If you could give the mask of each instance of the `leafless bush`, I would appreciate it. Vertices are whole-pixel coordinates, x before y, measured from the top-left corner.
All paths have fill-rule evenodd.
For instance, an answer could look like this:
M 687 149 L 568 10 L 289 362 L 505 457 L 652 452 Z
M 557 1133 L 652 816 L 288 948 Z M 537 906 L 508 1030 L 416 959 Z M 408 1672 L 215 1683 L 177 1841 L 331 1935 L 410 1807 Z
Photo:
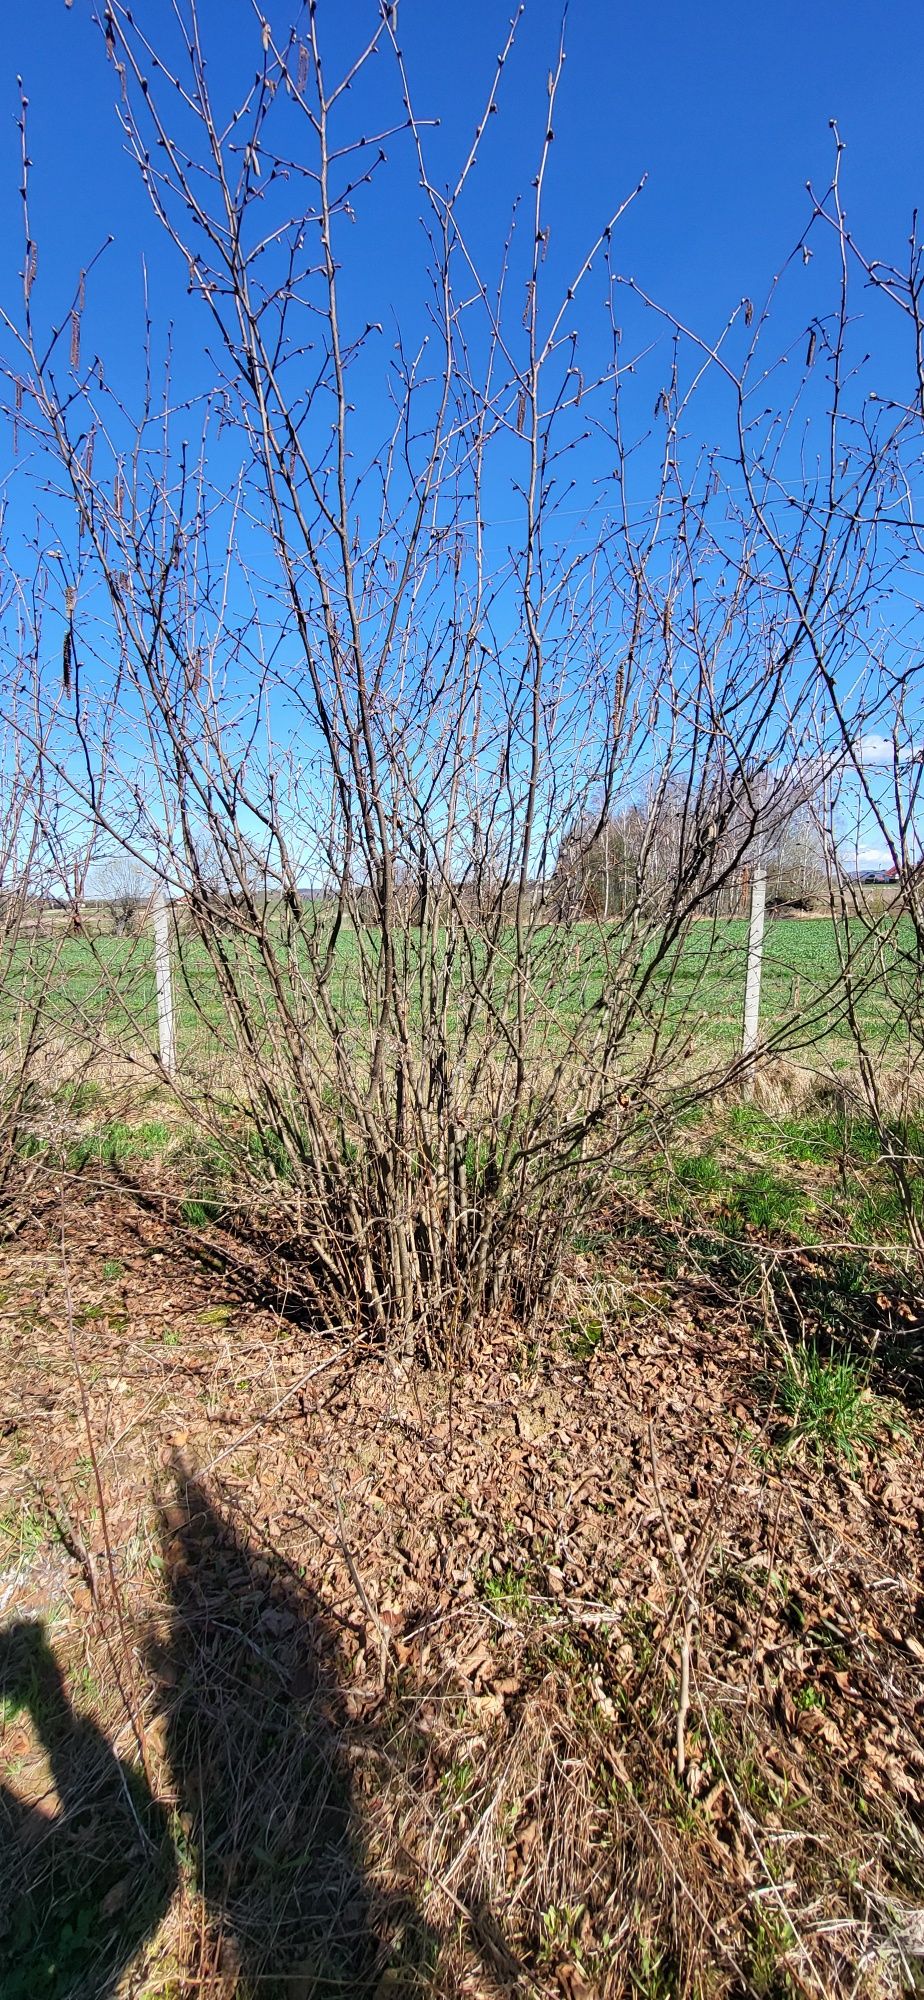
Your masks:
M 318 1311 L 329 1324 L 360 1317 L 388 1335 L 461 1341 L 484 1309 L 546 1298 L 565 1234 L 638 1124 L 735 1073 L 701 1037 L 708 949 L 682 984 L 674 980 L 694 917 L 711 913 L 791 794 L 792 772 L 814 749 L 819 692 L 834 689 L 882 580 L 869 543 L 883 517 L 899 416 L 844 431 L 849 321 L 837 304 L 789 397 L 766 403 L 781 360 L 769 347 L 777 308 L 784 356 L 805 301 L 784 294 L 810 255 L 805 241 L 759 310 L 741 300 L 718 341 L 704 344 L 618 273 L 616 247 L 624 202 L 567 267 L 549 244 L 547 201 L 564 52 L 558 50 L 538 121 L 535 180 L 522 219 L 499 220 L 497 278 L 481 276 L 470 234 L 478 162 L 515 48 L 516 22 L 486 90 L 472 147 L 448 182 L 430 161 L 430 123 L 417 114 L 392 10 L 370 11 L 369 41 L 332 77 L 315 13 L 279 39 L 267 23 L 241 35 L 242 87 L 235 107 L 213 102 L 194 4 L 154 48 L 130 12 L 114 0 L 103 17 L 125 136 L 222 366 L 192 450 L 149 356 L 145 407 L 127 412 L 97 357 L 80 359 L 84 278 L 66 315 L 38 331 L 25 121 L 23 301 L 8 360 L 21 434 L 67 477 L 64 681 L 83 663 L 73 722 L 96 777 L 60 752 L 54 769 L 87 818 L 179 893 L 224 1011 L 208 1032 L 227 1060 L 249 1135 L 241 1156 L 267 1193 Z M 356 217 L 374 230 L 407 194 L 409 162 L 424 211 L 426 310 L 390 344 L 364 314 Z M 639 832 L 618 898 L 561 896 L 614 828 Z M 788 514 L 788 474 L 819 417 L 838 467 Z M 228 1124 L 227 1088 L 199 1114 Z M 829 215 L 820 208 L 811 225 L 824 250 Z M 855 527 L 857 493 L 876 525 Z M 651 316 L 666 338 L 649 354 Z

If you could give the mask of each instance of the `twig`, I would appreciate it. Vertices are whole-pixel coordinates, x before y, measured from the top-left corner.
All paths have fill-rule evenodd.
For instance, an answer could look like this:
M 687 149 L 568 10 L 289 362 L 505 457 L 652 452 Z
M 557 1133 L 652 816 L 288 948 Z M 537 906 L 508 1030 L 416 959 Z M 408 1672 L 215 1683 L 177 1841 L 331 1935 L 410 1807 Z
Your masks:
M 784 1493 L 785 1489 L 781 1484 L 774 1518 L 766 1580 L 762 1602 L 755 1627 L 748 1672 L 745 1707 L 745 1720 L 749 1712 L 753 1689 L 753 1683 L 758 1643 L 773 1577 L 773 1572 Z
M 692 1623 L 689 1613 L 685 1610 L 683 1630 L 679 1651 L 680 1661 L 680 1680 L 675 1741 L 675 1762 L 678 1781 L 682 1781 L 686 1766 L 685 1743 L 685 1730 L 689 1704 L 690 1670 L 690 1646 Z
M 689 1707 L 691 1639 L 698 1613 L 698 1597 L 687 1571 L 681 1551 L 668 1516 L 659 1481 L 653 1424 L 649 1417 L 648 1434 L 654 1486 L 659 1509 L 671 1552 L 684 1586 L 683 1628 L 679 1646 L 679 1664 L 680 1668 L 675 1743 L 675 1768 L 678 1781 L 682 1780 L 686 1769 L 685 1732 Z
M 391 1658 L 391 1644 L 387 1633 L 367 1594 L 347 1543 L 339 1495 L 335 1491 L 334 1498 L 338 1524 L 338 1540 L 351 1579 L 370 1622 L 378 1634 L 380 1645 L 380 1672 L 383 1683 L 386 1658 Z
M 226 1457 L 237 1451 L 257 1432 L 270 1422 L 280 1409 L 310 1381 L 342 1359 L 365 1341 L 366 1336 L 359 1336 L 310 1370 L 293 1385 L 247 1430 L 235 1437 L 234 1441 L 215 1456 L 203 1470 L 203 1476 L 207 1475 Z

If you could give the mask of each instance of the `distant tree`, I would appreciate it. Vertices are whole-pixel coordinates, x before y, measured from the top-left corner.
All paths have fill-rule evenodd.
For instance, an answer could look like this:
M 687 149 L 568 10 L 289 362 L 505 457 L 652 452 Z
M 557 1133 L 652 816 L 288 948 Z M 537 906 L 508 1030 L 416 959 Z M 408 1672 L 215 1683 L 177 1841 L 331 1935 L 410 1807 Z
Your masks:
M 559 915 L 616 919 L 642 902 L 651 913 L 669 898 L 679 877 L 696 872 L 706 907 L 715 915 L 737 914 L 746 898 L 750 876 L 759 859 L 767 869 L 768 900 L 808 906 L 825 898 L 828 882 L 825 843 L 820 826 L 800 786 L 777 787 L 766 804 L 767 787 L 756 782 L 750 798 L 742 786 L 726 798 L 720 782 L 696 798 L 679 784 L 655 789 L 648 798 L 606 818 L 586 813 L 563 841 L 555 872 L 555 900 Z
M 806 804 L 795 808 L 770 841 L 766 857 L 768 901 L 807 907 L 827 899 L 828 888 L 828 868 L 825 843 L 821 829 L 811 809 Z
M 151 901 L 153 886 L 150 874 L 144 866 L 126 855 L 113 861 L 107 873 L 104 893 L 109 910 L 113 934 L 117 936 L 136 936 L 141 929 L 147 909 Z
M 640 876 L 646 873 L 653 893 L 658 863 L 651 850 L 656 844 L 652 815 L 642 806 L 634 805 L 600 822 L 599 815 L 587 814 L 568 832 L 561 846 L 553 880 L 553 892 L 558 914 L 569 918 L 594 916 L 606 919 L 618 917 L 634 906 Z M 660 830 L 663 849 L 667 846 L 668 830 L 665 818 Z

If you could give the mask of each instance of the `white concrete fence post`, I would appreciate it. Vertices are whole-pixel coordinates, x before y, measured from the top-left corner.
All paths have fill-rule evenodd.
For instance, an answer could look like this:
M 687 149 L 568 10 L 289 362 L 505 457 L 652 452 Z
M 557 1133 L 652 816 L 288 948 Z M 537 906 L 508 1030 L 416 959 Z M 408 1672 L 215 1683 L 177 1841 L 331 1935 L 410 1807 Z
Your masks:
M 171 1078 L 175 1075 L 176 1061 L 174 1014 L 170 946 L 170 930 L 169 907 L 163 890 L 158 890 L 154 906 L 155 967 L 160 1061 L 165 1073 Z
M 745 987 L 742 1044 L 742 1056 L 746 1065 L 743 1080 L 743 1094 L 749 1098 L 753 1093 L 755 1068 L 754 1060 L 758 1044 L 766 897 L 767 871 L 764 863 L 758 863 L 753 870 L 751 883 L 747 963 Z

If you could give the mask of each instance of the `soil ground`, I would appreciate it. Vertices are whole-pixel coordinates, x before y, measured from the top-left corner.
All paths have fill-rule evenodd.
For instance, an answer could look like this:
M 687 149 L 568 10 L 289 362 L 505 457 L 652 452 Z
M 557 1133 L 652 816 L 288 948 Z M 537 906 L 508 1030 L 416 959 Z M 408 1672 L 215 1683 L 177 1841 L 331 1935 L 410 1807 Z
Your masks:
M 695 1268 L 669 1265 L 622 1209 L 600 1217 L 595 1250 L 573 1258 L 553 1320 L 541 1330 L 496 1325 L 466 1369 L 393 1361 L 353 1335 L 318 1338 L 286 1310 L 285 1289 L 229 1234 L 185 1227 L 169 1190 L 88 1174 L 37 1183 L 0 1258 L 0 1612 L 0 1836 L 9 1895 L 0 1916 L 2 1996 L 350 1995 L 883 1995 L 912 1989 L 924 1960 L 924 1496 L 921 1412 L 907 1397 L 850 1463 L 784 1446 L 767 1388 L 767 1325 Z

